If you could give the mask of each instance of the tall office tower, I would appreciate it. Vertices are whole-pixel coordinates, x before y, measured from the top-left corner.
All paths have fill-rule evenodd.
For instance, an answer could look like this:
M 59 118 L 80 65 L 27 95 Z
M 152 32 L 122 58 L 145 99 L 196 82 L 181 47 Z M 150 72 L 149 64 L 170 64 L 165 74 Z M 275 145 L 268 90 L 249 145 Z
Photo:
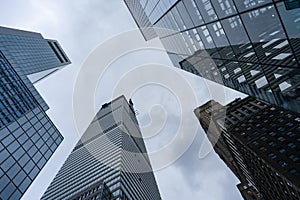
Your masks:
M 41 34 L 13 29 L 0 27 L 0 159 L 0 199 L 18 199 L 22 196 L 54 152 L 63 139 L 61 135 L 54 125 L 48 117 L 45 112 L 48 108 L 47 104 L 43 100 L 34 87 L 33 83 L 52 73 L 70 62 L 66 55 L 56 41 L 44 39 Z
M 114 199 L 120 200 L 135 199 L 150 199 L 154 200 L 161 199 L 144 143 L 135 114 L 132 101 L 127 102 L 124 96 L 120 96 L 111 102 L 103 105 L 81 138 L 44 194 L 42 199 L 78 199 L 82 200 L 93 199 L 103 199 L 107 200 Z
M 300 129 L 300 115 L 257 99 L 253 97 L 248 97 L 244 99 L 238 99 L 224 106 L 212 100 L 201 106 L 194 111 L 206 133 L 210 141 L 214 146 L 214 150 L 238 178 L 242 182 L 238 186 L 238 188 L 245 199 L 284 199 L 288 200 L 300 198 L 300 139 L 299 135 Z
M 159 0 L 124 0 L 140 28 L 150 24 L 145 22 L 145 15 L 156 32 L 174 65 L 202 77 L 282 107 L 300 113 L 299 71 L 300 63 L 300 19 L 299 0 L 220 0 L 171 0 L 167 1 Z M 156 28 L 164 28 L 169 30 L 161 30 Z

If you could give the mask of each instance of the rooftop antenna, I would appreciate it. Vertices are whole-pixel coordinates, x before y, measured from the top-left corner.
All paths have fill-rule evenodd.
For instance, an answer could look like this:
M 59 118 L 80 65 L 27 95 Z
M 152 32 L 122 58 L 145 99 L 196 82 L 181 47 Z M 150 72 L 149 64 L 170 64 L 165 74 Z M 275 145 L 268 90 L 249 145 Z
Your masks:
M 132 100 L 130 97 L 129 102 L 129 104 L 132 108 L 134 111 L 135 115 L 139 115 L 139 111 L 136 109 L 135 111 L 133 105 L 134 105 Z

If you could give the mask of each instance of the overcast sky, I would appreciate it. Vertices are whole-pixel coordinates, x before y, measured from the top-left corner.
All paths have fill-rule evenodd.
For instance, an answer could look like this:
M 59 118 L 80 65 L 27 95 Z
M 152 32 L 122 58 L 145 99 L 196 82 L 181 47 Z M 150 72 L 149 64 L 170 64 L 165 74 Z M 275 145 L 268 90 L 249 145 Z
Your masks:
M 168 143 L 176 136 L 178 127 L 182 119 L 186 119 L 197 127 L 196 137 L 192 140 L 192 144 L 176 162 L 170 162 L 154 171 L 162 198 L 166 200 L 173 199 L 237 200 L 242 199 L 235 185 L 239 182 L 214 152 L 209 153 L 205 158 L 199 159 L 199 151 L 204 139 L 205 134 L 193 113 L 194 108 L 204 103 L 212 98 L 225 104 L 238 97 L 243 97 L 244 95 L 209 82 L 189 73 L 174 68 L 164 52 L 152 50 L 135 52 L 119 58 L 110 66 L 105 75 L 98 83 L 95 95 L 95 108 L 111 100 L 111 93 L 119 80 L 129 75 L 130 70 L 144 64 L 155 63 L 171 67 L 158 73 L 152 84 L 142 85 L 136 85 L 137 90 L 131 95 L 138 113 L 138 119 L 144 133 L 149 136 L 145 141 L 149 152 L 156 152 L 163 148 L 168 148 Z M 28 200 L 39 199 L 46 189 L 78 140 L 80 135 L 75 124 L 73 108 L 73 92 L 77 77 L 82 65 L 92 51 L 105 41 L 112 38 L 116 35 L 137 28 L 124 3 L 120 0 L 42 0 L 30 0 L 26 1 L 16 0 L 2 2 L 0 15 L 1 25 L 9 27 L 39 32 L 46 38 L 57 39 L 73 63 L 55 74 L 35 85 L 50 107 L 47 113 L 65 138 L 62 143 L 22 198 Z M 176 89 L 168 87 L 168 83 L 161 84 L 156 80 L 171 80 L 175 72 L 181 76 L 172 82 L 183 81 L 188 82 L 189 92 L 180 86 Z M 189 133 L 191 127 L 183 127 L 182 133 Z M 141 35 L 137 34 L 135 40 L 143 41 Z M 150 42 L 159 43 L 158 39 Z M 152 77 L 141 77 L 150 80 Z M 123 45 L 131 41 L 124 41 Z M 150 133 L 155 130 L 155 135 Z

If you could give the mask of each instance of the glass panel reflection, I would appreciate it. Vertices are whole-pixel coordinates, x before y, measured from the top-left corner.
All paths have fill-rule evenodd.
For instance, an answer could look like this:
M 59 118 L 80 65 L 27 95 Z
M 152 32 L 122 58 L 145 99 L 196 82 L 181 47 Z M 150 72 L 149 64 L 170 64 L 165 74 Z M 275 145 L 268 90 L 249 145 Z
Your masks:
M 282 3 L 278 3 L 277 6 L 280 16 L 282 20 L 287 33 L 290 40 L 289 40 L 291 45 L 293 49 L 295 54 L 296 54 L 295 57 L 298 58 L 298 65 L 300 65 L 300 19 L 300 9 L 286 10 L 285 5 L 281 2 Z
M 209 22 L 217 19 L 217 17 L 215 13 L 214 9 L 210 1 L 211 0 L 198 0 L 194 2 L 197 4 L 198 8 L 200 11 L 205 22 Z
M 234 0 L 235 4 L 240 12 L 243 11 L 251 9 L 265 4 L 273 2 L 270 0 Z
M 232 0 L 213 0 L 211 1 L 214 7 L 219 18 L 219 19 L 224 17 L 232 15 L 236 13 L 236 8 Z
M 203 24 L 204 22 L 201 15 L 199 10 L 195 2 L 195 0 L 183 0 L 183 2 L 188 11 L 195 26 L 198 26 Z
M 246 29 L 253 44 L 260 62 L 267 64 L 283 65 L 287 66 L 296 66 L 296 62 L 286 38 L 285 34 L 278 16 L 273 6 L 269 6 L 262 8 L 246 13 L 242 15 L 242 19 L 245 25 Z
M 216 22 L 216 23 L 209 24 L 208 27 L 209 30 L 215 43 L 216 47 L 220 47 L 229 46 L 229 43 L 227 39 L 223 28 L 220 22 Z

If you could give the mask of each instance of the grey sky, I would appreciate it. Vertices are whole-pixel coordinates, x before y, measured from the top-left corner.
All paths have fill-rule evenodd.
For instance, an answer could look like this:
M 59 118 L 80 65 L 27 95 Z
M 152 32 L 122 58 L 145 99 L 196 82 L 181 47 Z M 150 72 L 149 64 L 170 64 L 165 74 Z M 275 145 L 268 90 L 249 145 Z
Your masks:
M 48 114 L 65 138 L 63 142 L 23 197 L 24 200 L 32 200 L 39 199 L 50 183 L 79 138 L 74 122 L 72 106 L 74 86 L 76 78 L 82 64 L 92 50 L 96 48 L 100 43 L 117 34 L 136 28 L 135 24 L 122 0 L 113 0 L 109 1 L 101 0 L 66 0 L 62 1 L 56 0 L 33 0 L 25 1 L 11 0 L 1 4 L 1 25 L 10 27 L 39 32 L 46 38 L 57 39 L 72 61 L 72 64 L 48 78 L 35 85 L 50 107 Z M 227 168 L 215 153 L 210 153 L 203 160 L 198 159 L 199 150 L 204 138 L 204 132 L 198 124 L 198 132 L 191 146 L 180 159 L 166 167 L 155 172 L 157 182 L 163 199 L 198 199 L 217 200 L 228 199 L 233 200 L 242 199 L 235 186 L 238 181 Z M 192 111 L 195 107 L 204 103 L 214 97 L 224 104 L 238 97 L 243 95 L 227 88 L 221 96 L 211 95 L 215 91 L 208 90 L 207 84 L 212 84 L 214 89 L 221 88 L 215 84 L 183 71 L 179 71 L 183 79 L 188 82 L 195 93 L 197 101 L 195 105 L 189 104 L 188 97 L 182 103 L 188 104 L 190 108 L 180 113 L 176 96 L 179 92 L 184 95 L 186 91 L 178 91 L 175 95 L 166 88 L 154 84 L 143 87 L 136 91 L 132 97 L 139 114 L 138 118 L 143 131 L 151 121 L 150 113 L 158 123 L 165 117 L 166 122 L 157 135 L 145 140 L 149 151 L 155 151 L 166 146 L 173 137 L 182 116 L 191 122 L 199 124 Z M 166 54 L 156 51 L 147 51 L 134 53 L 118 60 L 110 67 L 109 72 L 99 83 L 96 95 L 96 108 L 105 102 L 110 101 L 110 92 L 117 81 L 130 69 L 143 63 L 155 62 L 171 66 L 170 62 Z M 169 74 L 158 74 L 162 79 Z M 136 39 L 141 40 L 141 34 Z M 171 69 L 178 72 L 179 69 Z M 156 121 L 152 120 L 152 126 Z

